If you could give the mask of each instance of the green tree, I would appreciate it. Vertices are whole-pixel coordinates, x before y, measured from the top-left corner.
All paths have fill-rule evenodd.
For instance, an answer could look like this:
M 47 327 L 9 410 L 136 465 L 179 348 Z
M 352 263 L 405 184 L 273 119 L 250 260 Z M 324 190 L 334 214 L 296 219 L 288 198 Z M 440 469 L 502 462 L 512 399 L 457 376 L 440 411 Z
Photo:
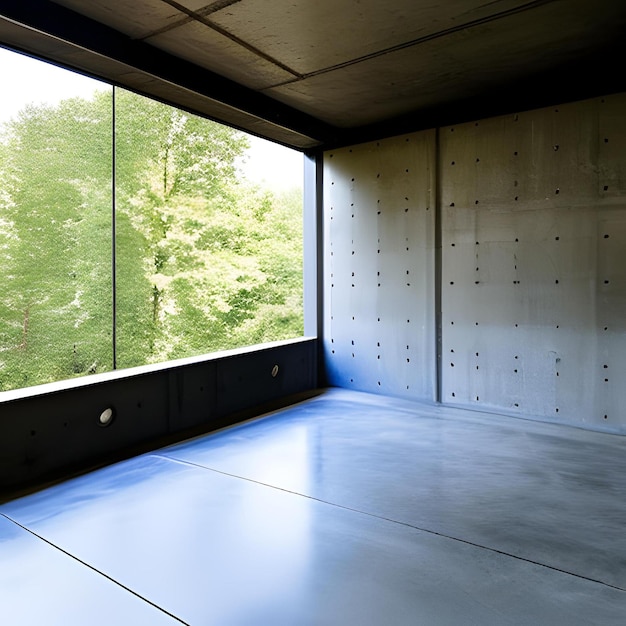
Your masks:
M 117 366 L 124 367 L 302 335 L 302 268 L 301 195 L 298 191 L 278 197 L 240 181 L 236 164 L 248 145 L 243 133 L 123 90 L 115 91 L 115 142 L 112 136 L 112 90 L 98 91 L 89 99 L 68 99 L 55 106 L 28 107 L 4 127 L 0 140 L 0 269 L 4 278 L 0 292 L 0 390 L 112 369 L 112 206 L 115 199 Z M 112 196 L 113 168 L 116 192 Z
M 197 343 L 196 312 L 183 308 L 176 301 L 170 284 L 176 272 L 189 269 L 194 260 L 188 245 L 176 238 L 181 232 L 173 227 L 183 212 L 194 224 L 206 219 L 206 203 L 222 194 L 222 189 L 235 181 L 235 160 L 242 155 L 248 145 L 246 137 L 240 132 L 124 90 L 116 90 L 116 166 L 118 225 L 118 366 L 123 367 L 165 360 L 175 351 L 174 346 L 187 346 L 183 356 L 211 351 L 211 345 L 199 350 L 191 347 Z M 186 319 L 187 329 L 175 337 L 170 331 L 173 315 Z
M 0 321 L 2 341 L 0 387 L 4 389 L 40 383 L 111 368 L 111 272 L 102 248 L 111 247 L 111 147 L 110 143 L 111 113 L 110 93 L 98 96 L 99 107 L 82 99 L 66 100 L 56 107 L 43 106 L 26 108 L 6 126 L 2 139 L 2 213 L 4 222 L 11 225 L 10 237 L 3 255 L 3 281 L 0 293 L 3 309 Z
M 163 295 L 163 313 L 157 361 L 298 336 L 303 333 L 302 300 L 302 267 L 301 194 L 293 193 L 279 199 L 265 191 L 239 185 L 235 183 L 207 203 L 180 199 L 176 209 L 172 214 L 164 256 L 167 260 L 155 278 Z

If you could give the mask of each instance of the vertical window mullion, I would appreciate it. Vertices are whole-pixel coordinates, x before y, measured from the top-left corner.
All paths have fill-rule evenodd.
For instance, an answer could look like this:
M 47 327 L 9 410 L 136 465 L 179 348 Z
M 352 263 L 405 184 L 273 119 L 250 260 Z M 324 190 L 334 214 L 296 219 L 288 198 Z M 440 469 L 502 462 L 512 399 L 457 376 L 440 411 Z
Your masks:
M 116 87 L 112 86 L 112 112 L 111 124 L 112 130 L 111 146 L 112 154 L 111 162 L 112 188 L 111 200 L 112 218 L 112 302 L 112 370 L 117 369 L 117 354 L 116 350 L 117 338 L 117 316 L 116 267 L 116 114 L 115 105 Z

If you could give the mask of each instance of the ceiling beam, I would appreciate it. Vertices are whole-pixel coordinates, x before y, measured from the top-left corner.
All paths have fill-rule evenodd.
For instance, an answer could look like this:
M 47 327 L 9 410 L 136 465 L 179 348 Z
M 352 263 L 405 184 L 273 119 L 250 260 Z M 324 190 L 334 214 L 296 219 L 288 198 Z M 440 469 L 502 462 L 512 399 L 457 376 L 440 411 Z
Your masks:
M 183 88 L 274 125 L 311 138 L 318 144 L 337 142 L 339 130 L 329 124 L 215 73 L 153 47 L 146 43 L 135 40 L 107 26 L 47 0 L 4 0 L 0 6 L 0 17 L 50 38 L 58 44 L 71 47 L 87 57 L 91 54 L 99 57 L 98 66 L 102 68 L 102 60 L 110 59 L 163 81 Z M 71 68 L 134 90 L 133 85 L 125 85 L 109 76 L 90 72 L 88 59 L 82 67 Z M 24 31 L 23 42 L 18 42 L 18 48 L 31 54 L 37 54 L 28 40 L 28 31 Z M 53 47 L 47 47 L 45 59 L 67 65 L 61 60 L 53 57 Z M 228 124 L 229 119 L 217 119 Z

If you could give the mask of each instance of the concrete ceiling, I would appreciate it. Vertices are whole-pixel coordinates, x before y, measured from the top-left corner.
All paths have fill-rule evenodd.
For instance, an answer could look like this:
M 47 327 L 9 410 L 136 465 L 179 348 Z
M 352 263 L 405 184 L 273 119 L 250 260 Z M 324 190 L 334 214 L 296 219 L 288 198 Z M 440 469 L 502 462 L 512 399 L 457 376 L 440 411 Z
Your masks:
M 301 149 L 352 141 L 373 135 L 471 118 L 475 112 L 494 113 L 560 99 L 622 90 L 623 74 L 612 69 L 624 47 L 626 4 L 621 0 L 445 0 L 212 0 L 57 0 L 15 1 L 0 5 L 0 42 L 75 68 Z

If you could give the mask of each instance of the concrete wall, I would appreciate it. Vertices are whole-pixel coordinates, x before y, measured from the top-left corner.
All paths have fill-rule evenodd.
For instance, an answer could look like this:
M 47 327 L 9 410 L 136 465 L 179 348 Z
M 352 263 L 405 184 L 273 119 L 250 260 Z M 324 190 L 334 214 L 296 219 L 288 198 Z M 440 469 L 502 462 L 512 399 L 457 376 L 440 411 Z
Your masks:
M 428 131 L 329 152 L 325 155 L 324 169 L 325 285 L 324 295 L 325 359 L 329 384 L 360 390 L 400 396 L 434 399 L 436 350 L 434 294 L 435 161 L 436 131 Z
M 187 436 L 223 427 L 287 402 L 317 386 L 317 340 L 301 338 L 107 373 L 0 394 L 0 419 L 2 430 L 0 441 L 0 502 L 13 496 L 19 489 L 28 488 L 101 464 L 105 464 Z M 104 428 L 98 418 L 107 407 L 114 411 L 114 420 Z
M 435 398 L 438 384 L 442 402 L 626 433 L 626 286 L 626 94 L 613 96 L 459 125 L 327 153 L 325 159 L 326 280 L 326 348 L 331 384 L 428 400 Z M 408 344 L 421 357 L 409 364 L 403 356 Z M 403 270 L 418 278 L 409 289 L 401 279 Z M 436 329 L 434 310 L 441 299 L 441 330 Z M 439 339 L 441 348 L 439 369 L 434 349 Z M 435 245 L 441 241 L 441 254 L 435 254 Z

